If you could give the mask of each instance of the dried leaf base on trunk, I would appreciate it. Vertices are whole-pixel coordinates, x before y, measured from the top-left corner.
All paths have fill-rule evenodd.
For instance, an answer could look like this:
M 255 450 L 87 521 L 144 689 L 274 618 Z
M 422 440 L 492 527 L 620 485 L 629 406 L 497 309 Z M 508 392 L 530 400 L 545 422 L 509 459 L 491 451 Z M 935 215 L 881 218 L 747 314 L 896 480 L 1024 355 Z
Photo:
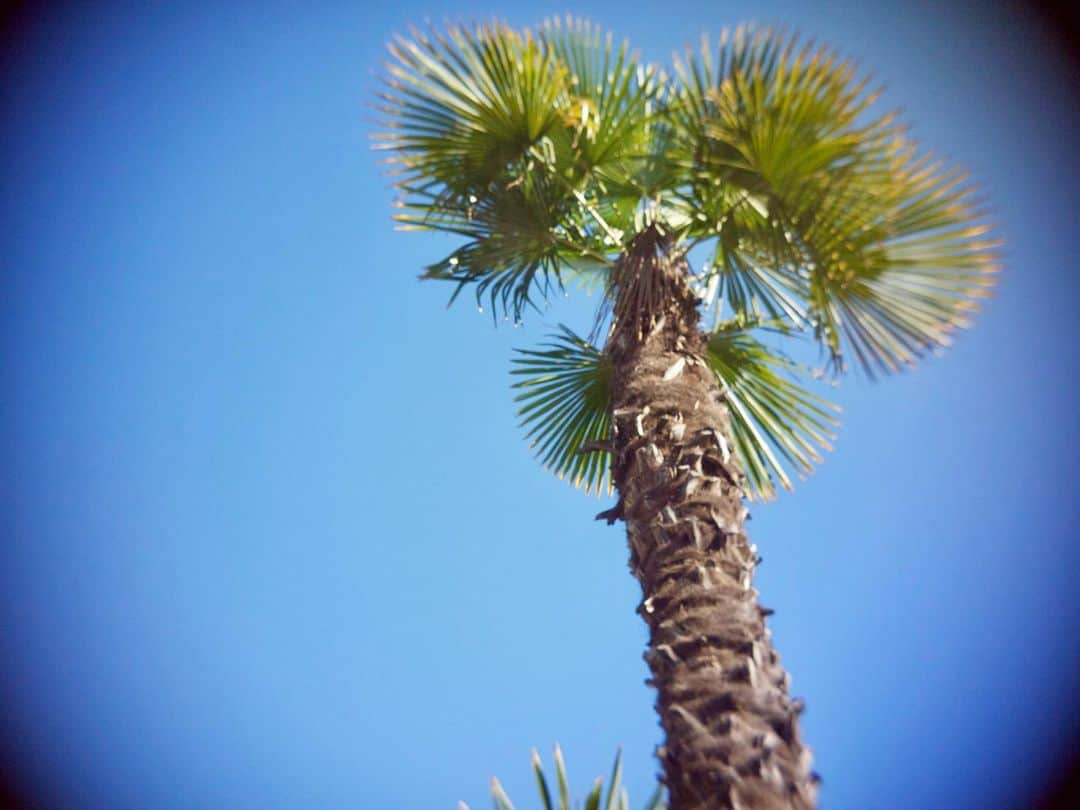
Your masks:
M 640 235 L 614 269 L 615 326 L 606 349 L 612 364 L 612 431 L 613 475 L 620 497 L 612 516 L 626 520 L 631 566 L 643 589 L 642 615 L 650 628 L 650 647 L 646 656 L 658 694 L 657 707 L 667 740 L 659 753 L 673 810 L 728 808 L 812 808 L 815 804 L 817 777 L 810 771 L 810 752 L 800 741 L 797 721 L 802 706 L 788 697 L 788 678 L 775 651 L 751 582 L 757 556 L 743 529 L 747 513 L 742 502 L 742 475 L 730 447 L 728 411 L 712 371 L 705 362 L 705 341 L 699 330 L 697 306 L 681 258 L 672 258 L 664 238 L 651 228 Z

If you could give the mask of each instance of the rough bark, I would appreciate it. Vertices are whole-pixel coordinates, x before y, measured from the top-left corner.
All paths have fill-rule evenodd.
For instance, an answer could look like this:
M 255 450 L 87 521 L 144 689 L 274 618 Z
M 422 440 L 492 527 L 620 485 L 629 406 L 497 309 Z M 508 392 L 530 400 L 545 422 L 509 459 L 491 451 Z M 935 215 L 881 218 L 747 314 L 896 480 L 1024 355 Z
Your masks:
M 758 557 L 744 530 L 743 478 L 731 449 L 728 411 L 716 379 L 705 361 L 706 343 L 698 325 L 697 302 L 687 282 L 686 265 L 655 228 L 641 233 L 617 264 L 613 277 L 615 323 L 605 351 L 612 362 L 612 429 L 613 475 L 620 501 L 607 517 L 626 521 L 632 571 L 641 583 L 644 598 L 639 611 L 649 626 L 650 644 L 645 656 L 658 694 L 657 708 L 667 741 L 658 751 L 673 810 L 713 810 L 717 808 L 811 808 L 815 806 L 817 776 L 810 771 L 810 751 L 801 743 L 797 724 L 802 705 L 788 697 L 788 678 L 774 649 L 751 579 Z

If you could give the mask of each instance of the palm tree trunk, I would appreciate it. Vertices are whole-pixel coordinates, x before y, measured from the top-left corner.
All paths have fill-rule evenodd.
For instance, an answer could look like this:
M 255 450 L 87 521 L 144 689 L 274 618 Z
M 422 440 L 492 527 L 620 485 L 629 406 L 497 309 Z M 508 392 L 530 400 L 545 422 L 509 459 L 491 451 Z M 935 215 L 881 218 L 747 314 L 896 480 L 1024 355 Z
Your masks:
M 612 364 L 612 434 L 613 476 L 620 498 L 608 518 L 626 520 L 631 569 L 642 586 L 644 600 L 638 609 L 650 628 L 650 644 L 645 656 L 658 692 L 657 708 L 667 741 L 659 750 L 672 810 L 713 810 L 717 808 L 814 808 L 817 778 L 810 770 L 810 754 L 797 733 L 801 704 L 787 696 L 788 678 L 774 649 L 751 580 L 758 556 L 744 533 L 743 478 L 730 445 L 728 411 L 721 391 L 705 359 L 706 346 L 684 259 L 672 255 L 667 241 L 656 228 L 640 233 L 613 272 L 615 324 L 605 350 Z

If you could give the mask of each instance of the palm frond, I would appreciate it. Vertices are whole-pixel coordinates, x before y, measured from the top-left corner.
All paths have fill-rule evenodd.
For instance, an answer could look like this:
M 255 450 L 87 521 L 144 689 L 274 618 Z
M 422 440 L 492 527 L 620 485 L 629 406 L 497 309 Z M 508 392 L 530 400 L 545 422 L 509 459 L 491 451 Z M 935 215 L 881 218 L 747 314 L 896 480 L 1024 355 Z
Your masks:
M 820 450 L 831 450 L 832 428 L 836 426 L 838 407 L 807 390 L 792 378 L 804 368 L 776 352 L 750 334 L 750 329 L 762 324 L 735 319 L 721 324 L 709 335 L 707 358 L 724 391 L 731 418 L 732 438 L 750 486 L 749 497 L 768 500 L 776 496 L 776 484 L 791 489 L 790 470 L 802 477 L 813 471 L 813 464 L 821 461 Z
M 668 185 L 664 151 L 656 141 L 664 136 L 666 121 L 661 114 L 669 83 L 663 73 L 652 65 L 641 64 L 625 42 L 615 48 L 611 34 L 606 34 L 588 21 L 569 17 L 547 21 L 540 35 L 568 70 L 571 97 L 565 113 L 561 145 L 568 151 L 567 174 L 577 183 L 588 181 L 598 207 L 608 223 L 625 231 L 632 227 L 634 211 L 643 198 Z
M 418 179 L 437 182 L 452 196 L 460 200 L 486 192 L 490 184 L 505 177 L 508 168 L 522 160 L 529 149 L 560 122 L 566 89 L 566 68 L 528 29 L 519 32 L 497 23 L 471 28 L 449 25 L 444 33 L 433 29 L 429 35 L 414 29 L 411 38 L 397 37 L 389 47 L 392 60 L 387 66 L 387 89 L 382 98 L 388 131 L 378 137 L 381 148 L 393 151 L 390 161 L 410 185 Z
M 584 262 L 609 265 L 633 227 L 643 192 L 655 185 L 663 153 L 649 140 L 661 122 L 656 108 L 668 85 L 659 74 L 589 23 L 569 18 L 549 22 L 539 31 L 514 31 L 498 23 L 474 28 L 450 26 L 444 32 L 418 33 L 392 42 L 386 92 L 382 94 L 386 131 L 376 136 L 377 148 L 386 150 L 400 196 L 396 219 L 402 228 L 446 231 L 469 240 L 456 252 L 428 268 L 423 277 L 456 282 L 454 299 L 464 286 L 476 284 L 477 303 L 519 318 L 523 310 L 561 287 L 561 272 Z
M 563 754 L 560 748 L 556 743 L 554 754 L 558 790 L 556 803 L 545 776 L 541 759 L 536 751 L 532 752 L 532 766 L 540 794 L 542 810 L 572 810 Z M 611 778 L 608 782 L 607 799 L 603 804 L 603 810 L 629 810 L 629 795 L 621 783 L 622 763 L 621 749 L 616 755 Z M 584 802 L 584 810 L 600 810 L 603 799 L 604 779 L 598 776 Z M 513 810 L 514 806 L 497 779 L 492 779 L 492 796 L 496 810 Z M 663 787 L 659 785 L 644 810 L 667 810 L 668 805 Z
M 388 131 L 376 137 L 377 146 L 390 152 L 389 161 L 401 195 L 397 220 L 402 228 L 438 230 L 465 237 L 469 241 L 444 260 L 428 267 L 423 278 L 451 280 L 457 284 L 452 301 L 465 285 L 476 283 L 477 304 L 489 303 L 494 317 L 502 311 L 518 319 L 537 293 L 542 297 L 559 287 L 560 253 L 571 252 L 576 208 L 571 192 L 556 180 L 554 146 L 549 134 L 559 128 L 568 96 L 566 66 L 528 30 L 519 32 L 496 23 L 471 29 L 453 26 L 427 35 L 414 30 L 411 39 L 399 37 L 390 47 L 392 59 L 382 104 Z M 590 242 L 587 232 L 580 241 Z
M 915 362 L 926 352 L 951 345 L 950 333 L 966 326 L 995 281 L 998 242 L 989 235 L 990 229 L 973 206 L 973 190 L 961 172 L 946 168 L 899 135 L 880 145 L 880 153 L 867 160 L 837 189 L 807 196 L 818 200 L 812 208 L 807 200 L 790 221 L 810 272 L 810 315 L 817 335 L 840 368 L 845 350 L 853 353 L 863 373 L 892 372 Z
M 808 370 L 757 340 L 750 331 L 765 324 L 736 318 L 722 323 L 709 335 L 707 359 L 725 393 L 731 415 L 733 440 L 749 482 L 749 496 L 767 500 L 776 496 L 776 485 L 791 489 L 790 472 L 805 477 L 821 459 L 820 451 L 830 450 L 838 407 L 800 385 L 795 378 Z M 540 461 L 555 474 L 587 492 L 611 493 L 610 454 L 603 448 L 609 437 L 609 361 L 596 347 L 563 326 L 543 350 L 519 350 L 511 373 L 525 378 L 513 385 L 518 390 L 519 416 Z
M 795 37 L 774 30 L 742 27 L 723 34 L 716 49 L 704 38 L 699 52 L 676 58 L 675 69 L 681 83 L 677 104 L 671 108 L 680 138 L 675 150 L 689 186 L 682 192 L 696 215 L 691 234 L 716 238 L 716 255 L 711 267 L 718 281 L 714 291 L 738 313 L 806 324 L 804 302 L 810 291 L 801 255 L 792 249 L 790 235 L 778 213 L 786 199 L 804 193 L 808 181 L 834 172 L 848 162 L 860 139 L 857 120 L 871 100 L 848 66 L 824 49 L 800 48 Z
M 745 316 L 785 319 L 798 326 L 811 326 L 839 368 L 844 351 L 854 352 L 861 371 L 894 370 L 933 348 L 948 345 L 948 332 L 962 325 L 992 282 L 996 258 L 963 176 L 923 157 L 891 115 L 870 116 L 876 95 L 851 64 L 827 49 L 800 44 L 795 37 L 769 29 L 741 28 L 722 37 L 715 51 L 706 40 L 699 52 L 675 63 L 681 87 L 671 115 L 680 136 L 672 154 L 687 173 L 687 184 L 677 192 L 694 215 L 688 231 L 693 237 L 716 239 L 712 291 Z
M 465 286 L 473 285 L 478 306 L 490 305 L 493 317 L 511 313 L 516 321 L 527 307 L 539 308 L 533 297 L 547 298 L 552 290 L 561 288 L 561 267 L 581 260 L 580 251 L 558 237 L 567 230 L 560 223 L 560 219 L 570 219 L 566 202 L 541 173 L 532 173 L 518 186 L 493 188 L 481 198 L 472 197 L 471 205 L 463 211 L 456 206 L 443 206 L 435 199 L 424 200 L 420 189 L 412 189 L 412 201 L 402 205 L 408 211 L 397 218 L 412 227 L 443 230 L 467 237 L 468 241 L 441 261 L 427 267 L 421 278 L 453 281 L 457 285 L 452 302 Z
M 520 404 L 519 416 L 539 460 L 560 478 L 567 478 L 576 488 L 584 488 L 586 493 L 609 494 L 613 491 L 610 476 L 610 454 L 602 449 L 581 452 L 587 444 L 607 442 L 609 427 L 609 364 L 600 351 L 565 327 L 541 350 L 517 350 L 512 375 L 524 377 L 512 387 L 522 390 L 514 400 Z

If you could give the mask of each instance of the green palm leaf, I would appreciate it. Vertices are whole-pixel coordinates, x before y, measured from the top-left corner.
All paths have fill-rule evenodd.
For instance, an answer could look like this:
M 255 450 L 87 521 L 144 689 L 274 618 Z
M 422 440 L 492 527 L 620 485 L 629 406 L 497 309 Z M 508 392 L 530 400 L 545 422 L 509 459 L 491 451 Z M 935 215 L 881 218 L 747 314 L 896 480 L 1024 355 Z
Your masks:
M 532 751 L 532 765 L 540 793 L 542 810 L 571 810 L 568 784 L 561 749 L 556 744 L 555 754 L 557 781 L 559 786 L 558 803 L 554 803 L 543 769 L 541 760 L 536 751 Z M 612 776 L 608 784 L 608 798 L 602 810 L 629 810 L 629 799 L 627 791 L 621 784 L 622 763 L 621 750 L 616 754 Z M 603 777 L 598 777 L 584 802 L 584 810 L 600 810 L 604 785 Z M 497 779 L 492 779 L 491 792 L 496 810 L 513 810 L 514 806 Z M 662 786 L 658 786 L 644 810 L 667 810 L 666 797 Z M 469 810 L 462 802 L 459 806 Z
M 552 801 L 552 796 L 545 776 L 543 772 L 542 763 L 537 751 L 534 748 L 531 755 L 533 769 L 538 785 L 538 789 L 540 793 L 543 806 L 543 810 L 556 810 L 556 808 Z M 564 805 L 560 798 L 558 810 L 569 810 L 568 805 Z M 557 771 L 561 763 L 561 758 L 557 760 Z
M 424 277 L 457 282 L 454 298 L 465 285 L 476 284 L 477 302 L 519 317 L 523 309 L 561 287 L 563 270 L 610 263 L 633 224 L 644 187 L 655 186 L 662 153 L 649 140 L 660 121 L 656 109 L 667 85 L 653 68 L 639 65 L 624 44 L 618 49 L 590 23 L 569 19 L 550 22 L 538 33 L 513 31 L 498 23 L 473 29 L 450 26 L 445 34 L 412 32 L 412 39 L 399 38 L 392 44 L 386 92 L 382 95 L 387 131 L 376 136 L 377 148 L 387 150 L 400 196 L 396 219 L 402 228 L 438 230 L 465 237 L 468 242 L 442 261 L 428 267 Z
M 641 65 L 624 42 L 616 49 L 610 36 L 589 22 L 568 17 L 547 22 L 540 35 L 567 69 L 571 94 L 564 120 L 567 126 L 555 140 L 567 152 L 564 173 L 583 190 L 609 228 L 628 232 L 634 225 L 634 216 L 641 201 L 668 185 L 672 171 L 657 143 L 665 136 L 667 125 L 662 112 L 669 84 L 665 76 L 652 65 Z
M 721 323 L 709 336 L 707 358 L 723 389 L 731 412 L 733 440 L 748 480 L 748 496 L 767 500 L 775 497 L 776 485 L 791 489 L 790 471 L 801 477 L 812 472 L 814 464 L 821 461 L 820 450 L 830 450 L 838 407 L 801 386 L 793 377 L 806 369 L 782 356 L 751 335 L 751 330 L 764 324 L 738 319 Z M 513 387 L 521 389 L 519 416 L 542 463 L 557 475 L 588 492 L 611 493 L 610 454 L 602 449 L 582 454 L 582 446 L 602 444 L 608 440 L 609 366 L 601 351 L 563 326 L 543 350 L 519 350 L 512 374 L 525 377 Z
M 891 372 L 912 363 L 928 351 L 950 345 L 950 333 L 965 326 L 995 281 L 998 243 L 987 238 L 989 228 L 972 208 L 972 191 L 959 171 L 947 171 L 928 156 L 919 156 L 915 147 L 901 141 L 882 147 L 877 166 L 867 161 L 841 189 L 821 194 L 815 212 L 808 208 L 792 218 L 810 274 L 810 310 L 816 333 L 839 364 L 845 347 L 855 354 L 860 369 L 872 376 L 876 372 Z
M 512 375 L 524 377 L 513 386 L 521 391 L 514 400 L 520 403 L 519 416 L 533 447 L 542 463 L 560 478 L 567 478 L 575 487 L 584 488 L 585 492 L 611 494 L 610 457 L 607 451 L 582 452 L 583 445 L 607 441 L 609 428 L 608 401 L 609 364 L 600 351 L 565 327 L 561 327 L 561 332 L 553 337 L 543 350 L 517 350 Z
M 722 38 L 715 52 L 708 44 L 675 65 L 682 86 L 670 111 L 680 136 L 672 156 L 686 169 L 688 184 L 677 192 L 694 215 L 686 229 L 691 238 L 716 241 L 713 293 L 746 317 L 782 318 L 798 326 L 811 326 L 838 366 L 845 351 L 853 352 L 863 372 L 894 371 L 932 348 L 948 345 L 948 333 L 963 324 L 992 281 L 996 258 L 963 177 L 922 155 L 889 114 L 870 118 L 869 109 L 876 96 L 850 65 L 828 50 L 799 44 L 795 38 L 775 31 L 742 28 Z
M 749 484 L 748 496 L 767 500 L 774 497 L 777 483 L 787 489 L 791 488 L 789 468 L 801 477 L 813 471 L 813 464 L 821 461 L 820 450 L 830 450 L 831 430 L 838 423 L 835 414 L 840 408 L 807 390 L 791 378 L 802 369 L 798 364 L 778 354 L 750 334 L 750 327 L 760 325 L 736 319 L 722 323 L 709 336 L 707 358 L 723 389 L 730 409 L 732 438 Z
M 622 771 L 621 749 L 619 749 L 616 756 L 608 789 L 608 798 L 605 806 L 605 810 L 628 810 L 628 803 L 621 785 Z
M 396 152 L 390 161 L 406 179 L 438 182 L 450 197 L 462 202 L 471 194 L 482 194 L 525 156 L 530 147 L 560 122 L 565 94 L 566 68 L 527 30 L 519 32 L 496 23 L 471 29 L 448 25 L 445 34 L 433 30 L 430 36 L 413 29 L 411 39 L 399 37 L 389 46 L 392 58 L 382 110 L 387 116 L 388 132 L 380 136 L 381 147 Z
M 469 237 L 469 241 L 441 261 L 428 267 L 421 278 L 454 281 L 457 285 L 451 301 L 467 286 L 474 285 L 477 305 L 489 304 L 494 317 L 501 313 L 512 314 L 517 321 L 527 306 L 538 308 L 532 297 L 537 293 L 545 299 L 553 289 L 561 288 L 560 264 L 578 260 L 576 255 L 561 258 L 568 249 L 556 236 L 560 219 L 568 219 L 566 199 L 560 200 L 560 192 L 547 183 L 543 174 L 531 172 L 520 185 L 507 188 L 495 187 L 463 212 L 454 206 L 442 207 L 434 198 L 422 203 L 411 202 L 402 206 L 409 209 L 426 208 L 418 218 L 410 211 L 397 217 L 400 221 L 416 227 L 438 229 Z M 413 191 L 413 200 L 420 199 L 419 192 Z
M 569 790 L 569 785 L 566 773 L 565 764 L 561 748 L 557 742 L 554 747 L 554 757 L 556 765 L 557 781 L 558 785 L 560 808 L 566 808 L 569 810 L 570 805 Z
M 493 777 L 491 781 L 491 792 L 494 805 L 496 810 L 515 810 L 513 803 L 505 792 L 498 779 Z
M 518 32 L 497 23 L 472 29 L 449 26 L 445 34 L 413 32 L 412 39 L 399 38 L 392 44 L 387 91 L 382 96 L 388 131 L 376 137 L 378 148 L 388 150 L 400 195 L 398 221 L 403 228 L 439 230 L 467 237 L 466 244 L 442 261 L 429 267 L 423 277 L 457 282 L 454 298 L 466 284 L 477 283 L 477 303 L 487 296 L 494 316 L 500 309 L 519 318 L 535 292 L 545 296 L 558 285 L 559 256 L 573 239 L 576 204 L 570 191 L 555 180 L 552 132 L 560 128 L 568 96 L 566 67 L 530 31 Z

